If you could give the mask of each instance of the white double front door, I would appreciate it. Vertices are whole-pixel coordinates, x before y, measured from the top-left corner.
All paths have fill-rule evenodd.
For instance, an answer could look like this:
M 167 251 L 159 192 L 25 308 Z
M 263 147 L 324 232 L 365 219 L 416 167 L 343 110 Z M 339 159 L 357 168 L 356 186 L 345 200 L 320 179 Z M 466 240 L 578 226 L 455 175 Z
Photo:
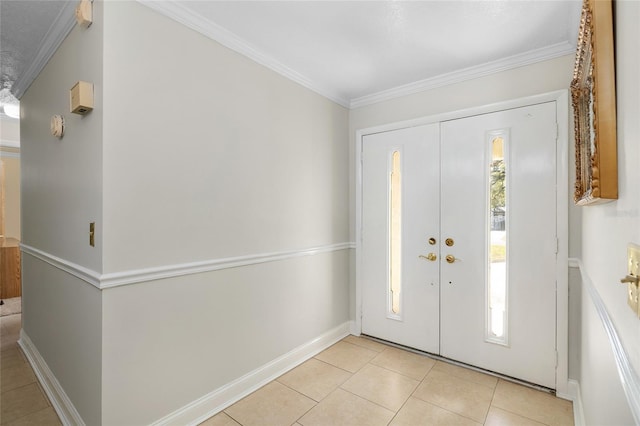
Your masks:
M 504 111 L 364 136 L 362 147 L 362 333 L 500 373 L 551 388 L 555 388 L 556 346 L 556 146 L 557 130 L 555 101 Z

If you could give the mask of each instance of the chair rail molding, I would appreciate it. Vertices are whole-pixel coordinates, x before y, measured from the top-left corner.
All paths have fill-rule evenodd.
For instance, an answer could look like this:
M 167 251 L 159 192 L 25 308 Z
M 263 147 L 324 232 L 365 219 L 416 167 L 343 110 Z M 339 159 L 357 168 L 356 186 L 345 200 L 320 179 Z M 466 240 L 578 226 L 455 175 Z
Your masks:
M 352 249 L 356 248 L 354 242 L 345 242 L 293 250 L 253 254 L 242 256 L 215 259 L 131 270 L 120 272 L 101 274 L 100 273 L 25 244 L 21 244 L 22 253 L 32 256 L 74 276 L 101 290 L 121 286 L 200 273 L 291 259 L 301 257 Z
M 621 384 L 628 402 L 630 410 L 636 423 L 640 425 L 640 377 L 631 363 L 630 357 L 626 351 L 614 324 L 604 302 L 580 259 L 570 259 L 570 264 L 575 264 L 579 268 L 582 279 L 582 285 L 589 295 L 591 301 L 600 319 L 609 340 L 616 364 Z

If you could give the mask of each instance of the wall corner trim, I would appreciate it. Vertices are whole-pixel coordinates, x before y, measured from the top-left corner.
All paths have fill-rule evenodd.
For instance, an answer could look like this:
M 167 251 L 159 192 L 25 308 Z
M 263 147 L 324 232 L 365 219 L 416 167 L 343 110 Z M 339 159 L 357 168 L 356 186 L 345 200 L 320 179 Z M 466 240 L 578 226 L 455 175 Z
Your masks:
M 60 11 L 46 34 L 42 43 L 36 55 L 26 70 L 12 86 L 12 91 L 19 100 L 40 73 L 75 25 L 75 12 L 76 2 L 67 1 Z
M 583 288 L 586 289 L 602 323 L 604 329 L 609 339 L 611 346 L 622 387 L 624 391 L 631 412 L 636 423 L 640 425 L 640 377 L 634 368 L 624 347 L 604 302 L 588 274 L 587 270 L 580 259 L 575 259 L 580 270 Z
M 194 401 L 151 424 L 155 426 L 161 426 L 177 424 L 190 425 L 197 425 L 288 371 L 297 366 L 338 341 L 349 335 L 350 322 L 345 322 L 310 341 L 298 347 L 266 364 Z
M 85 423 L 73 404 L 37 349 L 33 343 L 23 330 L 21 330 L 20 337 L 17 344 L 21 347 L 33 369 L 41 385 L 48 397 L 61 420 L 62 424 L 67 425 L 85 425 Z

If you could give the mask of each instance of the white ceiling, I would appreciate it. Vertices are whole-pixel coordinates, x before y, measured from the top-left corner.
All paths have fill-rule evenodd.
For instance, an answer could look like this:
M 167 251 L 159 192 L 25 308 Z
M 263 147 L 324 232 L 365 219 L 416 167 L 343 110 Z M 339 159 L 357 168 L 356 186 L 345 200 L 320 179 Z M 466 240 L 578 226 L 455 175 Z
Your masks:
M 139 0 L 140 2 L 173 18 L 346 106 L 354 106 L 387 92 L 396 93 L 403 88 L 418 90 L 430 84 L 441 84 L 466 77 L 522 65 L 572 52 L 575 48 L 581 5 L 581 0 L 416 1 L 178 1 Z M 1 0 L 0 7 L 1 84 L 5 87 L 21 79 L 44 46 L 59 15 L 70 11 L 69 2 L 50 0 Z
M 334 92 L 335 96 L 349 101 L 386 90 L 535 51 L 544 56 L 552 52 L 571 52 L 575 50 L 581 3 L 577 1 L 291 1 L 216 1 L 212 2 L 182 2 L 184 7 L 229 31 L 255 49 L 310 80 L 319 87 Z

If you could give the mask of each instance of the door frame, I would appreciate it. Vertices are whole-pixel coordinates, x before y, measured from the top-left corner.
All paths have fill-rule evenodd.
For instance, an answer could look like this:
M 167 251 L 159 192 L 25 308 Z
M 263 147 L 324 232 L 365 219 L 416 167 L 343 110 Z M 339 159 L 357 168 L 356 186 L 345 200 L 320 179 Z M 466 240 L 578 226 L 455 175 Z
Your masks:
M 567 399 L 569 394 L 568 383 L 568 247 L 569 240 L 568 229 L 569 183 L 569 159 L 568 155 L 569 139 L 569 99 L 568 90 L 560 90 L 522 98 L 449 112 L 398 122 L 356 130 L 355 149 L 355 238 L 355 327 L 352 334 L 360 335 L 362 330 L 362 218 L 362 183 L 362 153 L 364 136 L 372 134 L 462 118 L 555 101 L 558 124 L 556 174 L 556 216 L 558 247 L 556 262 L 556 343 L 557 360 L 556 373 L 556 395 Z

